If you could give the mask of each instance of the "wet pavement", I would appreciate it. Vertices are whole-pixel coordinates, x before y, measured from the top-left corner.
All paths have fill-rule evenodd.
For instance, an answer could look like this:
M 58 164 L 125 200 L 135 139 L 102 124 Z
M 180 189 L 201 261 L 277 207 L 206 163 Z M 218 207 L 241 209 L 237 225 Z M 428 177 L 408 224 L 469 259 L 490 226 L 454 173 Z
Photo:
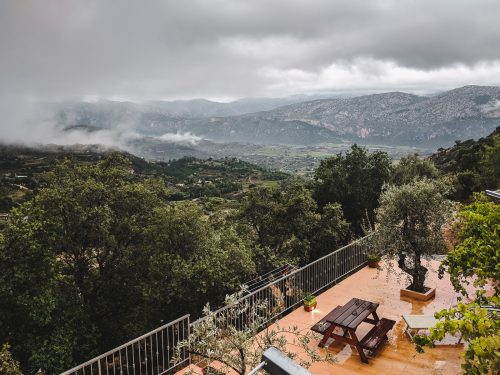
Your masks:
M 389 340 L 374 357 L 369 357 L 369 365 L 360 362 L 358 353 L 347 345 L 329 341 L 330 346 L 319 351 L 328 350 L 337 357 L 337 364 L 316 363 L 309 370 L 314 374 L 457 374 L 461 373 L 461 358 L 464 348 L 464 344 L 457 344 L 458 337 L 448 337 L 432 349 L 426 349 L 425 354 L 418 354 L 404 331 L 404 323 L 400 315 L 407 314 L 432 314 L 437 311 L 456 305 L 458 294 L 455 293 L 447 276 L 440 280 L 435 272 L 430 271 L 427 277 L 426 286 L 436 287 L 436 295 L 434 299 L 425 302 L 399 297 L 400 289 L 408 283 L 394 274 L 365 267 L 317 297 L 318 305 L 314 311 L 306 312 L 300 307 L 283 318 L 279 323 L 282 327 L 295 325 L 302 329 L 307 330 L 335 307 L 344 304 L 354 297 L 379 303 L 378 316 L 396 320 L 396 325 L 388 334 Z M 363 322 L 356 332 L 360 339 L 373 326 Z M 437 270 L 439 263 L 435 261 L 428 265 Z M 312 344 L 317 346 L 319 340 Z

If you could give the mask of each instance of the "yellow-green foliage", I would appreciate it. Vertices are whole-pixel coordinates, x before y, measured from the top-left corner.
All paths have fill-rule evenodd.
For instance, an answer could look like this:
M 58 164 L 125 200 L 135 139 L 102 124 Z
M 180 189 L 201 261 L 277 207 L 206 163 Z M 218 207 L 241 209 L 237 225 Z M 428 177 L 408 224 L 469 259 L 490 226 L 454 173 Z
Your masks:
M 500 293 L 500 287 L 498 283 L 500 275 L 500 205 L 487 199 L 484 194 L 477 194 L 475 202 L 461 208 L 458 213 L 456 227 L 459 242 L 451 253 L 449 253 L 440 270 L 442 275 L 445 270 L 450 274 L 452 282 L 456 289 L 465 294 L 464 285 L 468 284 L 472 277 L 475 277 L 475 286 L 481 286 L 493 278 L 496 294 Z
M 0 375 L 22 375 L 19 364 L 12 356 L 10 352 L 10 346 L 4 343 L 0 349 Z
M 455 308 L 447 310 L 443 310 L 435 314 L 436 318 L 442 319 L 431 332 L 429 336 L 415 336 L 414 340 L 416 345 L 417 351 L 423 352 L 423 346 L 433 346 L 435 341 L 442 340 L 446 334 L 459 334 L 468 344 L 463 355 L 464 359 L 462 366 L 464 373 L 473 375 L 480 374 L 498 374 L 500 370 L 500 313 L 489 310 L 478 303 L 460 304 Z M 492 297 L 483 301 L 486 305 L 500 306 L 500 298 L 496 297 Z

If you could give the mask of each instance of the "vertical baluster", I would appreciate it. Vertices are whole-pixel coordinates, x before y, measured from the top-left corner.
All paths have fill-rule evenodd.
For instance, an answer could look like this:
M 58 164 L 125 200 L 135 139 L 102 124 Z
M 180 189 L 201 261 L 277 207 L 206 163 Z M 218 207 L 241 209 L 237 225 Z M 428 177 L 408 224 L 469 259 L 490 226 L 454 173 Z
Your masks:
M 157 374 L 158 374 L 163 371 L 163 369 L 160 365 L 159 358 L 159 353 L 158 336 L 158 332 L 156 332 L 155 335 L 155 348 L 156 358 Z
M 185 328 L 186 330 L 185 324 L 185 320 L 183 320 L 182 323 L 182 340 L 185 340 L 186 338 L 186 333 Z M 185 350 L 183 348 L 183 360 L 184 360 L 186 356 L 185 354 Z
M 149 360 L 147 351 L 147 349 L 148 351 L 146 338 L 144 338 L 140 341 L 142 341 L 142 348 L 143 350 L 142 355 L 144 367 L 143 367 L 145 375 L 149 375 Z
M 165 365 L 165 354 L 164 337 L 164 331 L 167 330 L 168 332 L 168 327 L 165 327 L 167 328 L 161 330 L 161 345 L 162 361 L 162 365 L 163 369 L 167 368 Z M 170 366 L 170 363 L 167 365 Z
M 142 375 L 142 363 L 141 348 L 141 344 L 139 340 L 138 342 L 138 363 L 137 363 L 139 370 L 139 375 Z
M 177 334 L 177 338 L 175 346 L 176 345 L 179 343 L 180 339 L 180 330 L 178 324 L 180 323 L 175 324 L 177 325 L 177 330 L 176 328 Z
M 120 375 L 123 375 L 122 362 L 121 350 L 119 350 L 119 361 Z
M 127 374 L 128 375 L 130 375 L 130 371 L 129 358 L 128 354 L 129 350 L 128 347 L 129 349 L 128 345 L 125 349 L 126 364 Z
M 135 344 L 136 343 L 132 344 L 132 348 L 131 352 L 132 358 L 132 371 L 133 375 L 136 375 L 136 371 L 135 356 Z

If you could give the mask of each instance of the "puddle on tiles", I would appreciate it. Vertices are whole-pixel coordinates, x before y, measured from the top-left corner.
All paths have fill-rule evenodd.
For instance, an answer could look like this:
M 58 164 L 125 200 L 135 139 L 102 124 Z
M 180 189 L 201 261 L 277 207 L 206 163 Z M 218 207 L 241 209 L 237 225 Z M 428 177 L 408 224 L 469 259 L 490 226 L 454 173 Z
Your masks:
M 349 345 L 345 345 L 343 349 L 339 352 L 333 355 L 336 357 L 337 361 L 338 364 L 342 364 L 346 362 L 351 356 L 352 354 L 352 350 L 350 346 Z
M 326 312 L 323 311 L 317 308 L 312 311 L 311 312 L 311 316 L 313 317 L 318 316 L 319 318 L 318 320 L 322 318 L 326 315 Z
M 447 361 L 435 361 L 434 364 L 432 374 L 437 374 L 435 375 L 442 374 L 445 369 L 446 369 Z

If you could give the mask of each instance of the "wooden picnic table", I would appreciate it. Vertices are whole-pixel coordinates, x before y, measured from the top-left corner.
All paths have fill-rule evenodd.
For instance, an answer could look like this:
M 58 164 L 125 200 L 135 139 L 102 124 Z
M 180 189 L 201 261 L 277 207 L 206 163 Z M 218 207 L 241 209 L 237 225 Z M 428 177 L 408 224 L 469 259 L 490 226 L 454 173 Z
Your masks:
M 343 306 L 339 306 L 334 309 L 312 328 L 313 331 L 323 334 L 323 337 L 319 344 L 320 347 L 324 347 L 330 338 L 355 347 L 359 354 L 362 362 L 368 363 L 368 360 L 364 352 L 364 348 L 373 352 L 387 339 L 387 333 L 394 325 L 396 321 L 385 319 L 379 319 L 376 310 L 380 304 L 356 298 L 353 298 Z M 364 322 L 375 325 L 360 341 L 355 332 L 359 325 Z M 339 328 L 343 331 L 342 335 L 335 333 L 335 328 Z

